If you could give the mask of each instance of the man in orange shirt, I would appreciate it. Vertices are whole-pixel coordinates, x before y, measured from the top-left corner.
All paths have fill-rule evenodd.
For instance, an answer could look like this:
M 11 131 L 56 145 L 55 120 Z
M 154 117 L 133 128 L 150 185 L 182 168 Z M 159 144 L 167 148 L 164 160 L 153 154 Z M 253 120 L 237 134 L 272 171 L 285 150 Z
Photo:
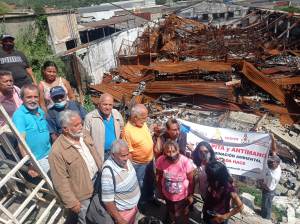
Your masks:
M 132 107 L 129 120 L 125 126 L 122 133 L 122 137 L 128 144 L 130 154 L 133 165 L 136 171 L 137 177 L 141 190 L 142 194 L 141 201 L 144 202 L 153 199 L 153 186 L 154 182 L 153 167 L 152 158 L 153 160 L 153 142 L 152 137 L 146 123 L 148 116 L 148 111 L 146 107 L 142 104 L 137 104 Z

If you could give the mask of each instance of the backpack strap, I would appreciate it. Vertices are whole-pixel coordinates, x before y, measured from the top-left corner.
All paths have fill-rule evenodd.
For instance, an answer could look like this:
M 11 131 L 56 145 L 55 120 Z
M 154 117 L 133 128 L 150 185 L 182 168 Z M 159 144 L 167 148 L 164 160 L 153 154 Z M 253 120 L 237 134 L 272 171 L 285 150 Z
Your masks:
M 109 166 L 104 166 L 102 170 L 101 177 L 102 177 L 103 170 L 106 168 L 108 168 L 110 171 L 112 175 L 112 177 L 114 188 L 114 192 L 116 192 L 116 182 L 114 174 L 112 168 Z

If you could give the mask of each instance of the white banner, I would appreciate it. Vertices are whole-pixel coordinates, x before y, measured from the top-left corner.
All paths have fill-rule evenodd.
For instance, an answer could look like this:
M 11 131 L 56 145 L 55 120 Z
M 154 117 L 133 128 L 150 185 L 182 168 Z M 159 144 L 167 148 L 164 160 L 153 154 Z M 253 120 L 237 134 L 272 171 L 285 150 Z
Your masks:
M 201 125 L 179 119 L 178 120 L 181 124 L 182 128 L 187 134 L 187 142 L 194 144 L 195 148 L 200 141 L 206 141 L 210 143 L 216 155 L 216 159 L 224 161 L 231 174 L 256 178 L 260 178 L 263 170 L 266 165 L 266 161 L 271 143 L 271 139 L 269 134 L 250 132 L 242 132 L 224 128 L 218 128 Z

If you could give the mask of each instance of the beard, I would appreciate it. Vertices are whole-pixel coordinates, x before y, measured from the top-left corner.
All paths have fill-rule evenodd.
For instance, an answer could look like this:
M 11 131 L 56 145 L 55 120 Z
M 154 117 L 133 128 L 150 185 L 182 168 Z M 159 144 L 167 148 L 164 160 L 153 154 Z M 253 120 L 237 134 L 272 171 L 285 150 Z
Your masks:
M 71 132 L 70 130 L 69 134 L 72 138 L 77 139 L 81 137 L 83 137 L 83 133 L 81 129 L 80 131 L 75 132 Z
M 26 103 L 25 105 L 27 109 L 31 110 L 35 110 L 38 109 L 39 105 L 37 102 L 29 102 L 31 103 Z

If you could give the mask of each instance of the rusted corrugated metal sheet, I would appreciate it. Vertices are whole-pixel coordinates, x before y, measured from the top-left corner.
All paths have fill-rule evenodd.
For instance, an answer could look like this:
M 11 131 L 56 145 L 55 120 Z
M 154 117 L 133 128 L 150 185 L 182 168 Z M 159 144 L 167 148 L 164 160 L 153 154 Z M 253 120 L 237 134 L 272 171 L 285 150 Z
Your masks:
M 139 82 L 153 79 L 153 76 L 149 75 L 144 75 L 142 71 L 143 70 L 147 69 L 147 66 L 139 65 L 122 65 L 117 68 L 119 75 L 123 77 L 125 79 L 133 83 L 137 83 Z
M 107 93 L 111 94 L 114 98 L 116 100 L 120 102 L 124 101 L 126 102 L 130 101 L 131 98 L 133 93 L 136 89 L 138 86 L 138 84 L 126 83 L 122 83 L 118 84 L 114 83 L 105 83 L 107 84 L 102 83 L 104 84 L 92 85 L 89 87 L 101 93 Z
M 146 84 L 145 94 L 146 93 L 167 93 L 183 95 L 192 95 L 197 94 L 219 98 L 229 100 L 233 100 L 233 97 L 232 88 L 228 87 L 226 87 L 224 82 L 196 82 L 174 81 L 170 82 L 162 81 L 156 81 L 154 82 L 150 82 Z
M 170 73 L 175 74 L 194 71 L 216 72 L 232 72 L 232 70 L 231 63 L 220 62 L 200 61 L 192 61 L 188 62 L 179 62 L 175 63 L 165 62 L 160 62 L 154 63 L 143 69 L 147 70 L 151 70 L 156 71 L 163 73 Z
M 267 92 L 280 102 L 283 104 L 286 104 L 286 97 L 283 91 L 280 86 L 273 81 L 272 80 L 272 79 L 267 77 L 261 72 L 252 65 L 252 64 L 245 61 L 243 66 L 242 73 L 251 81 Z
M 298 76 L 296 77 L 280 77 L 272 78 L 272 80 L 276 83 L 281 86 L 289 85 L 293 85 L 300 84 L 300 77 Z

